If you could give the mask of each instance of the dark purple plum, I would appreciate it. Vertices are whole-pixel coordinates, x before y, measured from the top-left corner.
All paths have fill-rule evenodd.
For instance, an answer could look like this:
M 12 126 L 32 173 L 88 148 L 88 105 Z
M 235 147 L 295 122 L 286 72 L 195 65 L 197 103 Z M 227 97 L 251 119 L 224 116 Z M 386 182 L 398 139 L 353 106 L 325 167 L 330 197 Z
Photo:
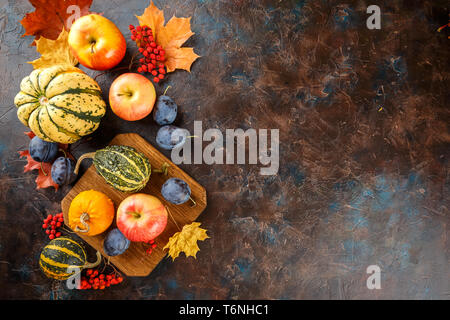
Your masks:
M 31 139 L 29 146 L 29 152 L 32 159 L 38 162 L 51 162 L 57 157 L 58 151 L 58 145 L 59 144 L 45 141 L 36 136 Z
M 51 176 L 54 182 L 61 186 L 70 184 L 75 181 L 77 176 L 74 172 L 75 166 L 75 162 L 68 158 L 62 157 L 58 157 L 54 162 L 51 169 Z
M 157 102 L 153 111 L 153 118 L 157 124 L 161 125 L 165 125 L 172 124 L 176 118 L 177 114 L 177 106 L 175 102 L 169 96 L 163 95 L 159 96 Z
M 130 240 L 129 240 L 123 235 L 119 229 L 115 228 L 110 231 L 107 235 L 104 241 L 103 246 L 104 252 L 109 256 L 115 256 L 119 255 L 123 253 L 129 248 L 130 244 Z
M 168 150 L 172 150 L 173 148 L 180 147 L 186 142 L 187 136 L 188 131 L 177 127 L 172 125 L 167 125 L 160 128 L 157 133 L 156 140 L 157 144 L 162 148 Z
M 191 194 L 191 190 L 188 184 L 184 181 L 178 178 L 170 178 L 162 185 L 161 193 L 166 200 L 172 203 L 177 205 L 182 204 L 189 200 Z

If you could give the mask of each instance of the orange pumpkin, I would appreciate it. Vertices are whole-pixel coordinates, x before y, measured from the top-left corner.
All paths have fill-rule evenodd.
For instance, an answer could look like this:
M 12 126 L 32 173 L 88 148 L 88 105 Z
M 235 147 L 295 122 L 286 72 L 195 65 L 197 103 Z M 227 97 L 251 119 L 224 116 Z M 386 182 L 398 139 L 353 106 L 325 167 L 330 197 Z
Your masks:
M 68 215 L 69 221 L 69 227 L 76 232 L 81 233 L 85 235 L 92 236 L 102 233 L 112 224 L 115 214 L 113 202 L 107 196 L 101 192 L 93 190 L 88 190 L 80 193 L 73 199 L 70 206 Z

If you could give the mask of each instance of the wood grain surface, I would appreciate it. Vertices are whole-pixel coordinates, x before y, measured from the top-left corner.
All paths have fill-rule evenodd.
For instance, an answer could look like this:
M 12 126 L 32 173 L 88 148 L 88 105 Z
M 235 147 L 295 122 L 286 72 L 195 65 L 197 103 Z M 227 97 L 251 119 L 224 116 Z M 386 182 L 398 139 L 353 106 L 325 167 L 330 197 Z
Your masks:
M 107 231 L 97 236 L 87 236 L 76 233 L 98 251 L 125 274 L 129 276 L 148 276 L 168 252 L 162 249 L 173 234 L 179 231 L 177 225 L 181 228 L 186 224 L 194 222 L 207 205 L 205 189 L 198 183 L 163 155 L 138 134 L 130 133 L 116 135 L 109 145 L 125 145 L 133 147 L 147 156 L 150 161 L 152 169 L 159 169 L 166 162 L 170 165 L 167 176 L 160 173 L 152 173 L 147 186 L 139 192 L 156 196 L 165 204 L 170 212 L 167 225 L 163 233 L 154 240 L 157 246 L 149 256 L 146 251 L 149 245 L 144 243 L 132 242 L 129 249 L 123 254 L 115 257 L 108 257 L 103 250 L 103 241 L 109 230 L 116 227 L 115 221 Z M 71 202 L 76 195 L 83 191 L 93 189 L 105 193 L 114 203 L 116 209 L 122 200 L 131 195 L 130 193 L 123 193 L 108 185 L 104 179 L 97 173 L 93 164 L 77 182 L 61 202 L 65 223 L 68 227 L 68 213 Z M 188 183 L 191 189 L 191 196 L 196 202 L 195 206 L 189 201 L 181 205 L 175 205 L 165 201 L 160 192 L 162 185 L 170 176 L 182 179 Z

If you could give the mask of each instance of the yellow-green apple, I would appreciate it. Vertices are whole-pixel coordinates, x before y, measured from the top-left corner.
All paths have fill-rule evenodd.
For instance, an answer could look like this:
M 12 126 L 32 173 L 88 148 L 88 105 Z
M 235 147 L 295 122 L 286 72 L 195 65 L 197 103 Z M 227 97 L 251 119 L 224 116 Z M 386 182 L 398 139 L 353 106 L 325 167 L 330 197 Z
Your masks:
M 109 100 L 112 111 L 123 120 L 134 121 L 142 119 L 151 113 L 156 99 L 156 92 L 154 86 L 151 81 L 144 76 L 136 73 L 125 73 L 116 78 L 111 85 L 109 92 Z
M 126 50 L 126 42 L 124 37 L 121 32 L 113 22 L 103 16 L 96 14 L 90 14 L 79 18 L 73 23 L 68 36 L 68 43 L 72 51 L 80 63 L 86 67 L 95 70 L 107 70 L 117 65 L 124 57 Z
M 125 198 L 118 207 L 116 221 L 118 229 L 122 232 L 125 237 L 131 241 L 140 242 L 148 242 L 154 239 L 163 232 L 167 224 L 167 217 L 168 217 L 166 209 L 162 202 L 156 197 L 148 194 L 138 193 Z

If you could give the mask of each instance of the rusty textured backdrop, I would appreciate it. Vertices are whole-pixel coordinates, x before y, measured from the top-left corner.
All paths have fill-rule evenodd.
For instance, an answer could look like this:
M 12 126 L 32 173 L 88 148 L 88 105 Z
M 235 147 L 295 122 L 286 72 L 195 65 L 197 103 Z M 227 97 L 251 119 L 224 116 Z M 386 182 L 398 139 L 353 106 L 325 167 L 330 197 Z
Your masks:
M 176 71 L 157 90 L 160 94 L 167 84 L 172 86 L 169 92 L 182 110 L 177 125 L 193 130 L 193 120 L 203 120 L 203 128 L 217 128 L 224 132 L 228 128 L 280 128 L 280 171 L 276 176 L 260 176 L 258 165 L 181 165 L 183 169 L 204 185 L 208 193 L 208 207 L 199 219 L 212 237 L 201 243 L 197 260 L 181 257 L 173 262 L 166 258 L 147 278 L 127 278 L 123 284 L 100 292 L 81 292 L 68 290 L 51 282 L 38 269 L 39 252 L 48 240 L 41 228 L 41 218 L 60 211 L 60 201 L 70 188 L 35 190 L 35 174 L 22 172 L 25 163 L 16 152 L 27 147 L 26 129 L 17 119 L 13 99 L 19 88 L 20 80 L 31 72 L 32 66 L 26 63 L 38 56 L 19 22 L 26 13 L 34 10 L 27 1 L 0 0 L 0 298 L 13 299 L 308 299 L 375 299 L 379 298 L 448 299 L 450 294 L 449 180 L 448 175 L 449 143 L 449 46 L 448 31 L 436 32 L 437 28 L 448 21 L 449 1 L 316 1 L 253 1 L 239 0 L 155 1 L 167 16 L 192 16 L 192 29 L 196 33 L 188 42 L 202 57 L 193 65 L 192 72 Z M 93 136 L 71 147 L 75 157 L 103 146 L 118 132 L 137 132 L 154 144 L 157 126 L 150 117 L 135 123 L 122 122 L 109 109 L 106 118 Z M 128 25 L 137 23 L 136 15 L 150 3 L 146 0 L 110 1 L 95 0 L 91 9 L 113 20 L 128 39 Z M 382 30 L 366 29 L 366 6 L 377 3 L 382 8 Z M 374 263 L 382 268 L 381 290 L 368 290 L 366 268 Z M 97 78 L 107 98 L 109 84 L 120 73 L 110 73 Z M 128 40 L 128 52 L 122 65 L 127 65 L 137 48 Z M 93 77 L 98 73 L 84 69 Z

